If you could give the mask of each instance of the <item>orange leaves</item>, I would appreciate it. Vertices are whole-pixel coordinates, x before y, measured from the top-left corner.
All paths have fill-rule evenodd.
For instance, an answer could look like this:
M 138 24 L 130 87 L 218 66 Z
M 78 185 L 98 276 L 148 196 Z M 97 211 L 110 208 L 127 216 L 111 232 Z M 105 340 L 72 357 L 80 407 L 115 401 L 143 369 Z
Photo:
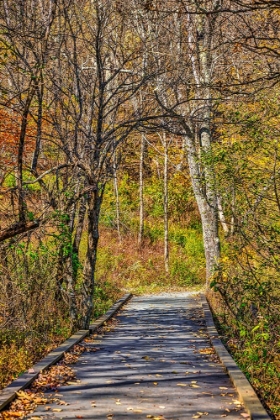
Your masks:
M 31 412 L 35 409 L 37 405 L 45 405 L 48 401 L 47 399 L 42 397 L 43 396 L 39 394 L 35 394 L 30 391 L 19 391 L 17 394 L 17 398 L 11 405 L 9 410 L 3 411 L 0 415 L 0 419 L 5 420 L 13 420 L 19 418 L 24 418 L 27 412 Z
M 63 365 L 55 365 L 50 368 L 46 373 L 40 373 L 38 377 L 34 382 L 32 386 L 32 390 L 40 391 L 44 391 L 47 389 L 56 389 L 60 384 L 65 384 L 69 381 L 73 380 L 75 378 L 75 374 L 71 368 L 67 366 Z
M 0 143 L 1 163 L 6 165 L 15 163 L 16 158 L 21 127 L 21 117 L 16 113 L 12 111 L 8 111 L 4 109 L 0 109 Z M 34 122 L 30 120 L 30 123 L 28 124 L 27 133 L 25 141 L 25 154 L 33 152 L 35 139 L 36 135 L 36 127 L 34 127 Z

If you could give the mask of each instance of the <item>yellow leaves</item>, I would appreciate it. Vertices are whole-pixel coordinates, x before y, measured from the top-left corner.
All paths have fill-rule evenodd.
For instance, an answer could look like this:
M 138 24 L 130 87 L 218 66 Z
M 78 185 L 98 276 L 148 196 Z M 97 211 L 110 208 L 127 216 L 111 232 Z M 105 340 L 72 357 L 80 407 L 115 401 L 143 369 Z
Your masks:
M 204 354 L 214 354 L 215 352 L 213 348 L 202 348 L 204 349 L 200 349 L 199 352 L 199 353 Z
M 16 393 L 17 399 L 11 403 L 10 410 L 3 411 L 0 415 L 1 420 L 12 420 L 16 418 L 22 418 L 28 413 L 33 411 L 39 405 L 45 405 L 48 401 L 47 399 L 42 397 L 42 395 L 33 393 L 30 391 L 22 391 L 22 390 Z M 36 415 L 33 420 L 41 419 L 41 416 L 36 418 Z
M 142 413 L 142 409 L 137 407 L 136 408 L 132 407 L 128 407 L 127 410 L 128 411 L 132 411 L 134 413 Z
M 56 388 L 60 384 L 64 384 L 68 383 L 69 385 L 77 383 L 75 382 L 71 382 L 71 380 L 75 379 L 75 374 L 73 370 L 69 367 L 62 364 L 53 366 L 45 373 L 40 373 L 38 377 L 34 382 L 31 389 L 38 391 L 43 391 L 43 390 Z
M 196 414 L 192 416 L 192 418 L 197 419 L 203 417 L 201 416 L 206 416 L 210 413 L 206 412 L 197 412 Z
M 34 394 L 23 391 L 20 391 L 16 393 L 17 397 L 23 405 L 24 404 L 30 404 L 31 402 L 36 404 L 37 405 L 43 405 L 47 403 L 49 401 L 45 398 L 43 398 L 39 395 Z
M 3 412 L 1 415 L 2 419 L 5 420 L 13 420 L 15 418 L 19 418 L 23 417 L 24 413 L 25 412 L 15 411 L 6 411 L 8 412 Z

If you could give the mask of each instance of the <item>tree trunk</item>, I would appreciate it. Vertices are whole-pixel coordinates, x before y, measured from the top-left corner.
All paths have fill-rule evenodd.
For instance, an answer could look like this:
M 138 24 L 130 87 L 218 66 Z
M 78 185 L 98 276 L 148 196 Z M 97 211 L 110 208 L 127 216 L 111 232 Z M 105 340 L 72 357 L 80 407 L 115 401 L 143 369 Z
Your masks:
M 82 311 L 81 328 L 88 329 L 91 320 L 93 309 L 93 303 L 95 279 L 95 269 L 97 257 L 97 251 L 99 236 L 99 218 L 101 205 L 102 201 L 103 191 L 100 193 L 97 188 L 89 194 L 88 205 L 88 232 L 87 252 L 84 265 L 83 276 L 84 279 L 83 284 Z
M 218 194 L 217 199 L 217 201 L 219 217 L 220 222 L 224 231 L 225 235 L 227 235 L 229 234 L 229 230 L 223 210 L 221 197 Z
M 166 273 L 169 273 L 169 224 L 168 203 L 168 151 L 168 147 L 166 134 L 164 131 L 163 135 L 164 155 L 164 255 L 165 269 Z
M 122 240 L 120 228 L 120 209 L 119 190 L 118 186 L 117 167 L 117 162 L 116 151 L 114 151 L 113 162 L 113 170 L 114 184 L 114 188 L 116 203 L 116 221 L 118 236 L 118 237 L 120 244 Z
M 142 134 L 141 139 L 140 157 L 139 174 L 139 227 L 138 240 L 138 244 L 139 248 L 141 248 L 143 240 L 144 230 L 144 159 L 146 147 L 146 141 L 145 136 L 146 135 Z
M 208 182 L 203 179 L 199 166 L 197 154 L 195 146 L 194 138 L 187 136 L 185 138 L 187 151 L 188 161 L 192 184 L 201 217 L 203 232 L 204 249 L 206 261 L 206 287 L 209 288 L 211 276 L 212 276 L 219 262 L 220 256 L 220 242 L 218 232 L 218 215 L 214 187 Z

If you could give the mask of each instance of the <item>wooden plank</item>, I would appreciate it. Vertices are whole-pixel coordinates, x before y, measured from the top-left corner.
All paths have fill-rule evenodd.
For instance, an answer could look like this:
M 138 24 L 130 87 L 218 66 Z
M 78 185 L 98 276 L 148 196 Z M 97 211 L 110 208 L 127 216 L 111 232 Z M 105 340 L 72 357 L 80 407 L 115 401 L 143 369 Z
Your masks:
M 132 294 L 126 294 L 120 299 L 102 316 L 93 323 L 88 330 L 80 330 L 73 335 L 62 344 L 33 366 L 30 370 L 34 371 L 34 373 L 30 373 L 26 372 L 1 391 L 0 392 L 0 411 L 11 402 L 16 397 L 16 393 L 29 387 L 34 380 L 38 377 L 39 373 L 45 370 L 53 365 L 63 358 L 64 353 L 71 350 L 72 347 L 82 341 L 87 336 L 106 322 L 131 298 Z

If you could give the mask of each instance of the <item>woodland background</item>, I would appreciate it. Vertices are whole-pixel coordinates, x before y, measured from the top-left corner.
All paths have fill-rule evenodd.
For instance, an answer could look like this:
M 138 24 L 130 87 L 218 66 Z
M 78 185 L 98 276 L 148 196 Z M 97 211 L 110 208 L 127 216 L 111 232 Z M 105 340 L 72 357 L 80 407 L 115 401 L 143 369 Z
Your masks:
M 0 276 L 0 382 L 3 387 L 77 328 L 86 328 L 92 318 L 101 314 L 126 290 L 139 293 L 186 289 L 199 290 L 205 289 L 226 344 L 274 417 L 280 419 L 280 358 L 279 304 L 280 242 L 279 150 L 280 64 L 280 2 L 267 0 L 167 0 L 130 0 L 125 3 L 117 0 L 3 0 L 0 5 Z

